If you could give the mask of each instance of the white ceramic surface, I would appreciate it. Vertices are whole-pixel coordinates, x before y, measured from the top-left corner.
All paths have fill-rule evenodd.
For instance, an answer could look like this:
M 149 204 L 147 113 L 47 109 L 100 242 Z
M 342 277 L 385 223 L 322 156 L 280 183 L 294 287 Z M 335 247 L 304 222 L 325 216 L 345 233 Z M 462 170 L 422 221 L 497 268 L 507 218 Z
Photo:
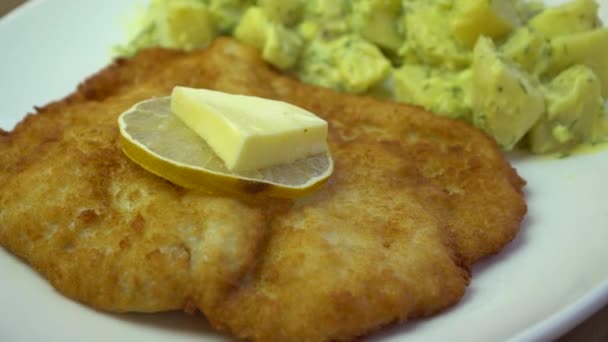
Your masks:
M 548 160 L 513 154 L 508 157 L 528 183 L 526 194 L 529 206 L 529 213 L 517 238 L 500 254 L 476 266 L 472 283 L 461 303 L 446 312 L 429 319 L 387 329 L 371 337 L 375 340 L 396 341 L 491 341 L 511 339 L 517 341 L 551 339 L 566 331 L 608 303 L 608 204 L 605 197 L 608 192 L 608 148 L 602 152 L 559 160 Z M 138 1 L 33 0 L 0 20 L 0 127 L 9 130 L 35 105 L 40 106 L 69 94 L 81 80 L 110 62 L 110 45 L 124 40 L 123 22 Z M 95 311 L 61 296 L 42 278 L 22 261 L 0 248 L 0 341 L 74 341 L 186 341 L 221 340 L 227 338 L 213 332 L 201 317 L 186 316 L 180 313 L 115 315 Z M 602 0 L 602 18 L 608 22 L 608 3 Z

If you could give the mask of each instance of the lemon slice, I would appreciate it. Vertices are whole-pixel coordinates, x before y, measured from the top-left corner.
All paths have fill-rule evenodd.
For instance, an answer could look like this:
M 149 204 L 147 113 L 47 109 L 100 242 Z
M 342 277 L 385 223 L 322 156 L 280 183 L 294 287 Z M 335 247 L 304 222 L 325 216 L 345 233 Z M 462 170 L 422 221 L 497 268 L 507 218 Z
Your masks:
M 170 97 L 160 97 L 139 102 L 121 115 L 118 120 L 123 151 L 130 159 L 147 170 L 180 186 L 210 192 L 226 192 L 234 194 L 245 194 L 262 193 L 276 197 L 291 198 L 303 196 L 321 187 L 327 180 L 333 171 L 333 161 L 329 151 L 308 157 L 289 164 L 273 166 L 258 170 L 239 172 L 234 172 L 227 169 L 222 161 L 205 141 L 170 111 Z

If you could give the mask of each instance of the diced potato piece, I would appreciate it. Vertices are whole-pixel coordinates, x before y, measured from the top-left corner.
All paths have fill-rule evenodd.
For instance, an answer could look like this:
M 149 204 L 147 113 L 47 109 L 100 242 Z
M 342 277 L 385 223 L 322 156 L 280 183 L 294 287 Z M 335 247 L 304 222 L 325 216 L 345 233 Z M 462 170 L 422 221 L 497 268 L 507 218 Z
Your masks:
M 177 48 L 189 50 L 206 46 L 215 36 L 215 30 L 214 19 L 208 7 L 200 2 L 188 0 L 175 0 L 170 2 L 158 3 L 161 6 L 165 6 L 157 13 L 163 13 L 156 18 L 156 24 L 158 31 L 160 45 L 169 48 Z
M 599 78 L 601 83 L 601 90 L 603 98 L 608 98 L 608 28 L 597 29 L 597 30 L 557 37 L 551 40 L 551 57 L 548 75 L 555 75 L 570 66 L 577 64 L 582 64 L 587 66 L 592 69 Z
M 410 61 L 414 59 L 423 64 L 428 64 L 435 67 L 441 66 L 452 69 L 456 69 L 468 66 L 470 63 L 470 54 L 466 49 L 453 39 L 448 23 L 446 19 L 450 14 L 449 8 L 445 8 L 439 5 L 422 6 L 416 10 L 415 14 L 405 14 L 405 29 L 407 37 L 406 43 L 400 49 L 399 54 L 405 57 Z
M 353 93 L 362 93 L 370 87 L 384 79 L 389 73 L 391 69 L 391 64 L 376 46 L 356 36 L 346 36 L 331 42 L 332 48 L 335 52 L 334 56 L 334 60 L 344 83 L 344 90 Z
M 349 12 L 350 0 L 309 0 L 305 2 L 307 3 L 306 10 L 308 16 L 320 18 L 324 19 L 333 18 L 342 18 L 346 16 Z
M 516 0 L 514 5 L 517 12 L 522 22 L 526 22 L 533 17 L 542 12 L 545 8 L 544 2 L 541 0 Z
M 360 34 L 367 40 L 376 44 L 383 48 L 396 52 L 399 48 L 403 39 L 399 33 L 397 27 L 398 19 L 400 15 L 400 0 L 360 0 L 353 3 L 353 12 L 352 19 L 354 31 Z
M 240 20 L 245 10 L 254 5 L 255 0 L 214 0 L 210 1 L 206 0 L 193 0 L 199 2 L 208 3 L 211 11 L 215 19 L 219 32 L 223 34 L 227 34 L 231 32 Z M 170 0 L 166 2 L 174 1 Z
M 351 93 L 361 93 L 385 79 L 391 70 L 391 64 L 376 46 L 355 35 L 348 35 L 341 38 L 327 42 L 320 39 L 313 41 L 306 50 L 301 60 L 302 62 L 297 70 L 299 78 L 305 82 L 332 88 Z
M 408 64 L 397 69 L 393 70 L 393 78 L 395 93 L 395 97 L 398 101 L 423 106 L 427 108 L 425 101 L 421 100 L 424 95 L 423 85 L 420 84 L 431 75 L 431 71 L 429 67 L 418 65 Z
M 320 26 L 317 22 L 310 20 L 306 20 L 308 21 L 303 21 L 299 23 L 296 29 L 301 38 L 302 37 L 306 42 L 314 40 L 317 36 L 321 28 Z
M 400 68 L 393 71 L 393 76 L 395 93 L 395 97 L 398 101 L 422 106 L 428 110 L 438 114 L 454 118 L 461 118 L 467 121 L 471 120 L 471 95 L 472 73 L 471 68 L 460 72 L 452 72 L 436 70 L 432 70 L 428 67 L 417 65 L 405 65 Z
M 261 50 L 264 46 L 266 41 L 266 27 L 268 24 L 268 20 L 263 10 L 259 7 L 254 6 L 249 8 L 244 14 L 234 30 L 234 35 L 237 39 Z
M 343 35 L 351 33 L 352 29 L 349 20 L 345 20 L 351 15 L 351 0 L 307 0 L 303 21 L 311 21 L 319 23 L 315 38 L 319 37 L 329 41 L 336 39 Z
M 547 113 L 537 122 L 528 135 L 529 148 L 535 153 L 545 153 L 566 150 L 584 142 L 594 142 L 602 137 L 603 133 L 598 129 L 605 125 L 604 103 L 600 91 L 600 81 L 591 69 L 582 65 L 576 65 L 566 70 L 553 80 L 544 90 L 547 104 Z
M 455 37 L 463 44 L 468 47 L 473 47 L 480 36 L 483 35 L 496 39 L 504 37 L 520 24 L 520 20 L 512 0 L 457 0 L 455 7 L 455 16 L 452 25 L 452 30 Z
M 537 121 L 545 110 L 543 94 L 535 85 L 533 79 L 515 65 L 499 56 L 492 41 L 488 38 L 482 36 L 475 45 L 473 61 L 473 94 L 472 98 L 473 108 L 473 123 L 495 138 L 499 145 L 506 149 L 511 149 L 529 130 Z
M 298 34 L 278 24 L 271 24 L 266 27 L 266 37 L 264 46 L 262 52 L 262 58 L 280 69 L 287 69 L 296 64 L 303 46 L 303 41 Z
M 595 0 L 575 0 L 566 3 L 560 6 L 552 7 L 546 9 L 529 21 L 529 26 L 550 38 L 556 37 L 562 35 L 572 34 L 591 30 L 599 26 L 598 9 L 598 5 Z
M 320 39 L 314 39 L 304 50 L 296 71 L 298 78 L 304 82 L 327 88 L 340 89 L 342 78 L 340 73 L 335 66 L 333 52 L 328 42 Z
M 547 69 L 549 61 L 547 57 L 550 50 L 550 45 L 543 35 L 538 32 L 527 27 L 519 27 L 500 48 L 501 52 L 508 58 L 519 64 L 524 70 L 535 75 L 539 75 Z
M 263 9 L 267 16 L 271 21 L 275 21 L 288 26 L 294 25 L 302 18 L 305 8 L 306 0 L 258 0 L 258 5 Z
M 259 7 L 254 6 L 248 9 L 244 14 L 234 32 L 234 36 L 238 39 L 257 48 L 262 54 L 263 59 L 273 65 L 281 69 L 287 69 L 293 66 L 298 60 L 303 44 L 302 39 L 294 32 L 277 23 L 270 22 L 267 17 L 264 11 Z

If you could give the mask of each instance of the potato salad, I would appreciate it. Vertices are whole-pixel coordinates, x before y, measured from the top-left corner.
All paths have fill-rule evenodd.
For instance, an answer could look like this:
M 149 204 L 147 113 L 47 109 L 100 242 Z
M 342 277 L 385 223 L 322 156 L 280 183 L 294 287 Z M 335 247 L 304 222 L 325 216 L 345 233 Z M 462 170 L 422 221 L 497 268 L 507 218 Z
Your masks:
M 573 0 L 551 8 L 538 1 L 512 0 L 152 0 L 138 23 L 138 28 L 129 43 L 118 48 L 121 55 L 131 55 L 144 48 L 154 46 L 190 50 L 203 48 L 219 35 L 229 35 L 258 49 L 267 62 L 307 83 L 351 93 L 384 96 L 394 100 L 421 106 L 439 115 L 465 120 L 491 135 L 503 149 L 524 148 L 539 154 L 568 151 L 582 144 L 596 144 L 606 141 L 608 134 L 605 103 L 608 98 L 608 30 L 598 17 L 598 3 L 594 0 Z

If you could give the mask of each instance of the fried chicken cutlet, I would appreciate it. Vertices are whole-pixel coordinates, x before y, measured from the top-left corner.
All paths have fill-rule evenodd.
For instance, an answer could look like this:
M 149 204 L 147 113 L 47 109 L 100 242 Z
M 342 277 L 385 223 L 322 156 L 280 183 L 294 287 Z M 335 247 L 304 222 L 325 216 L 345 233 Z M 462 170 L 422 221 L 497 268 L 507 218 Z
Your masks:
M 323 341 L 352 339 L 391 323 L 434 314 L 458 302 L 470 280 L 469 266 L 481 258 L 500 251 L 518 232 L 526 207 L 522 191 L 524 184 L 489 137 L 464 123 L 436 116 L 417 107 L 344 94 L 303 84 L 268 67 L 252 49 L 228 38 L 220 38 L 205 50 L 189 53 L 159 49 L 145 50 L 131 59 L 121 59 L 81 84 L 75 93 L 28 116 L 11 132 L 0 136 L 0 244 L 26 260 L 64 295 L 102 310 L 118 312 L 155 312 L 169 310 L 200 310 L 214 326 L 242 338 L 260 341 Z M 151 97 L 168 95 L 175 85 L 212 89 L 282 100 L 310 110 L 330 122 L 329 142 L 336 168 L 327 185 L 310 196 L 293 201 L 252 194 L 237 198 L 211 195 L 181 188 L 143 170 L 122 154 L 116 118 L 135 103 Z

